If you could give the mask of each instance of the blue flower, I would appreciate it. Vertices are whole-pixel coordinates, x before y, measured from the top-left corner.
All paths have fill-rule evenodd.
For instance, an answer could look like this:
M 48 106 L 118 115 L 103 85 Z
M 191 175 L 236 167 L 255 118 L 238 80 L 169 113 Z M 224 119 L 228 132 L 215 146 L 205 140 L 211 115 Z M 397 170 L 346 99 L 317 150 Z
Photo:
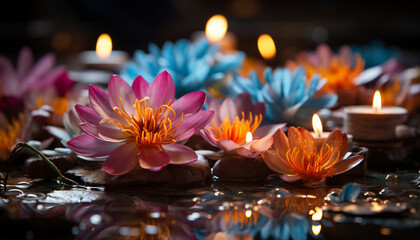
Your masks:
M 351 45 L 352 52 L 360 54 L 365 61 L 365 67 L 368 68 L 380 65 L 392 58 L 400 59 L 403 58 L 403 54 L 402 50 L 396 47 L 387 47 L 384 42 L 377 40 L 365 46 Z
M 141 75 L 150 83 L 160 73 L 165 70 L 169 72 L 174 80 L 176 88 L 176 97 L 181 96 L 187 93 L 199 90 L 206 90 L 206 89 L 225 77 L 226 73 L 236 71 L 242 64 L 245 54 L 241 52 L 233 54 L 222 54 L 219 50 L 219 46 L 211 44 L 205 39 L 192 42 L 185 39 L 181 39 L 174 43 L 167 41 L 160 50 L 155 44 L 149 44 L 149 54 L 141 50 L 137 50 L 134 54 L 133 60 L 126 64 L 120 74 L 123 79 L 128 79 L 130 85 L 136 76 Z
M 330 108 L 336 104 L 338 98 L 335 94 L 316 96 L 315 95 L 323 86 L 326 82 L 326 79 L 321 79 L 319 75 L 315 75 L 308 81 L 303 67 L 299 67 L 293 72 L 288 68 L 277 68 L 273 72 L 271 68 L 266 68 L 264 73 L 265 81 L 261 80 L 256 73 L 251 71 L 249 75 L 249 79 L 244 78 L 236 74 L 230 80 L 231 86 L 220 89 L 221 92 L 229 96 L 234 96 L 243 92 L 250 92 L 253 102 L 264 102 L 266 107 L 266 119 L 270 122 L 285 122 L 295 123 L 310 120 L 313 114 L 321 109 Z

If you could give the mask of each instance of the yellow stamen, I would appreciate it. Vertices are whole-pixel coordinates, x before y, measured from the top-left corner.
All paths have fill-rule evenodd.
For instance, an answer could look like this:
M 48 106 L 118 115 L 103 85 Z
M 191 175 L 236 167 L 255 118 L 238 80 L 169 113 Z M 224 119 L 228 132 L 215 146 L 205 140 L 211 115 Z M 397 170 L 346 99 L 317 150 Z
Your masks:
M 231 124 L 229 116 L 225 118 L 223 123 L 216 127 L 215 121 L 213 119 L 213 126 L 209 128 L 211 129 L 216 140 L 220 141 L 221 140 L 227 139 L 231 140 L 240 145 L 246 141 L 246 136 L 248 132 L 252 133 L 258 128 L 262 121 L 262 114 L 256 115 L 253 117 L 251 111 L 249 114 L 249 119 L 244 118 L 246 113 L 242 112 L 242 118 L 236 117 Z
M 0 159 L 7 159 L 18 140 L 21 136 L 25 119 L 23 113 L 20 113 L 18 119 L 12 119 L 11 123 L 9 123 L 2 129 L 0 129 Z
M 174 136 L 176 132 L 176 129 L 183 120 L 183 114 L 179 120 L 174 126 L 174 122 L 176 118 L 176 112 L 172 109 L 171 100 L 166 104 L 153 109 L 149 107 L 149 99 L 145 98 L 140 100 L 136 99 L 134 106 L 134 114 L 130 114 L 125 110 L 121 96 L 120 101 L 121 107 L 114 107 L 114 111 L 123 119 L 123 121 L 116 119 L 104 119 L 99 123 L 104 124 L 106 123 L 118 127 L 126 136 L 127 134 L 129 140 L 134 142 L 139 145 L 140 148 L 145 147 L 152 147 L 160 149 L 162 145 L 170 144 L 175 142 Z

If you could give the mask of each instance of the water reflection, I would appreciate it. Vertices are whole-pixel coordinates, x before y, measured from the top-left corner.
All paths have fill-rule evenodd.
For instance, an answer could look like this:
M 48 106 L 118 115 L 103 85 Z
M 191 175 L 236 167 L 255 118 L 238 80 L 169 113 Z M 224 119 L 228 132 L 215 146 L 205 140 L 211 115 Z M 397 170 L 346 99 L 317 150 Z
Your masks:
M 345 226 L 344 232 L 357 231 L 368 226 L 377 226 L 373 238 L 380 236 L 397 236 L 399 228 L 420 233 L 420 214 L 419 192 L 416 188 L 404 189 L 402 177 L 396 184 L 387 184 L 387 179 L 383 178 L 379 184 L 348 184 L 342 187 L 311 189 L 278 185 L 274 187 L 230 186 L 221 190 L 202 187 L 181 190 L 186 194 L 179 194 L 180 190 L 175 191 L 151 190 L 145 192 L 141 189 L 134 191 L 111 192 L 85 189 L 65 189 L 53 190 L 43 187 L 45 183 L 18 181 L 11 180 L 8 190 L 1 200 L 0 205 L 3 213 L 0 218 L 1 222 L 7 221 L 15 227 L 5 232 L 6 238 L 19 228 L 22 232 L 31 230 L 34 238 L 41 236 L 33 228 L 40 219 L 50 219 L 54 221 L 66 221 L 62 239 L 219 239 L 287 239 L 332 238 L 344 234 L 337 230 Z M 384 189 L 398 189 L 398 191 L 384 191 Z M 28 187 L 19 188 L 20 184 Z M 24 221 L 30 221 L 25 226 Z M 46 232 L 51 230 L 46 226 Z

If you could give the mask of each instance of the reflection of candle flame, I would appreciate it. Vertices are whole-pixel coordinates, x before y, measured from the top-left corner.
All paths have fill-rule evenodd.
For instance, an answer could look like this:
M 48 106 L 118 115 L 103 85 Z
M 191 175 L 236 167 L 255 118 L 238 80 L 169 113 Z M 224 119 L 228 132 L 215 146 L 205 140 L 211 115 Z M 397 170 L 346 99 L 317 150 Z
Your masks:
M 112 50 L 112 41 L 109 35 L 104 33 L 100 35 L 97 41 L 96 48 L 96 53 L 99 58 L 104 59 L 108 57 L 111 54 Z
M 259 51 L 263 58 L 267 60 L 274 58 L 276 54 L 276 49 L 275 44 L 272 38 L 267 34 L 262 34 L 258 39 L 257 43 Z
M 372 106 L 375 111 L 375 112 L 379 112 L 381 108 L 382 103 L 381 102 L 381 95 L 379 91 L 380 90 L 376 90 L 374 95 L 373 102 Z
M 227 31 L 228 26 L 227 21 L 225 17 L 221 15 L 215 15 L 209 19 L 206 25 L 205 33 L 207 38 L 210 42 L 216 42 L 222 40 L 225 35 Z
M 321 230 L 321 225 L 312 225 L 312 231 L 315 236 L 318 236 Z
M 321 137 L 321 135 L 323 131 L 322 123 L 319 116 L 315 113 L 313 116 L 312 121 L 313 131 L 314 129 L 315 134 L 319 137 Z
M 316 206 L 315 211 L 312 216 L 312 220 L 315 221 L 319 221 L 321 220 L 323 216 L 323 212 L 321 208 L 317 207 Z
M 246 137 L 246 143 L 248 143 L 252 141 L 253 139 L 252 133 L 251 132 L 247 132 Z
M 245 215 L 247 218 L 251 217 L 252 213 L 252 211 L 250 210 L 246 210 Z

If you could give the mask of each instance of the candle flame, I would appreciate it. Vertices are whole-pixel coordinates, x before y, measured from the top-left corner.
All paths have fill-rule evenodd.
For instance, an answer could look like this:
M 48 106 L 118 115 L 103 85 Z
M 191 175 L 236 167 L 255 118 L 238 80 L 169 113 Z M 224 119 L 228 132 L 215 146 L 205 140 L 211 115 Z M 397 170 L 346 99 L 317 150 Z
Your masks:
M 250 210 L 246 210 L 245 215 L 247 218 L 250 218 L 252 214 L 252 211 Z
M 276 54 L 276 49 L 275 44 L 272 38 L 272 37 L 267 34 L 262 34 L 258 39 L 257 43 L 259 51 L 263 58 L 267 60 L 274 58 Z
M 320 117 L 315 113 L 312 118 L 312 123 L 313 129 L 316 135 L 321 136 L 321 135 L 323 131 L 322 123 Z
M 321 231 L 321 225 L 312 225 L 312 231 L 315 236 L 318 236 Z
M 375 112 L 379 112 L 381 108 L 382 103 L 381 102 L 381 95 L 379 91 L 380 90 L 376 90 L 374 95 L 373 102 L 372 106 L 375 111 Z
M 205 33 L 207 38 L 210 42 L 217 42 L 223 39 L 227 31 L 228 25 L 226 18 L 222 15 L 215 15 L 209 19 L 206 25 Z
M 315 211 L 312 216 L 312 220 L 315 221 L 319 221 L 321 220 L 323 216 L 323 212 L 321 208 L 317 207 L 315 207 Z
M 112 41 L 109 35 L 105 33 L 104 33 L 100 35 L 97 41 L 96 48 L 96 53 L 99 58 L 103 59 L 108 58 L 112 51 Z
M 253 139 L 252 133 L 251 132 L 247 132 L 246 137 L 246 143 L 248 143 L 252 141 Z

